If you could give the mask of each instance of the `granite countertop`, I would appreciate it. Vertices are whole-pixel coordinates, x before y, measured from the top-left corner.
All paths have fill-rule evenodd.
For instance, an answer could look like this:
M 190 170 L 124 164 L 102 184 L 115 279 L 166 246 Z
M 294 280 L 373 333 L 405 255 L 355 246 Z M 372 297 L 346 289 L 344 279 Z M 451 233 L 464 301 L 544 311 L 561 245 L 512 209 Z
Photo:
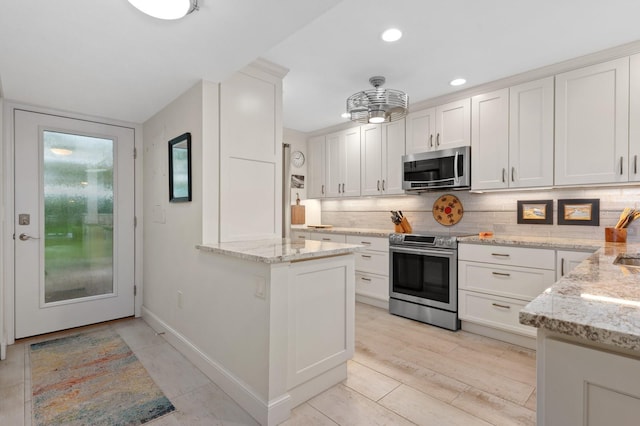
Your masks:
M 291 228 L 291 231 L 313 232 L 322 233 L 336 233 L 350 235 L 354 235 L 376 237 L 388 238 L 391 233 L 395 233 L 393 229 L 360 228 L 338 227 L 323 228 L 303 227 L 298 228 Z
M 467 237 L 459 237 L 458 241 L 462 243 L 493 245 L 509 245 L 521 247 L 567 250 L 584 251 L 592 252 L 597 250 L 605 244 L 603 240 L 576 239 L 553 237 L 512 236 L 495 236 L 487 238 L 481 238 L 476 235 Z
M 265 240 L 204 244 L 196 246 L 199 250 L 236 257 L 246 260 L 271 264 L 307 260 L 315 258 L 349 254 L 364 248 L 360 245 L 308 240 L 301 241 L 286 239 L 270 239 Z
M 640 256 L 640 244 L 606 243 L 602 241 L 573 240 L 524 237 L 500 237 L 487 240 L 461 240 L 465 242 L 535 247 L 584 250 L 598 248 L 596 252 L 569 273 L 523 308 L 519 314 L 520 323 L 601 344 L 633 351 L 640 351 L 640 268 L 612 264 L 619 254 L 636 255 Z

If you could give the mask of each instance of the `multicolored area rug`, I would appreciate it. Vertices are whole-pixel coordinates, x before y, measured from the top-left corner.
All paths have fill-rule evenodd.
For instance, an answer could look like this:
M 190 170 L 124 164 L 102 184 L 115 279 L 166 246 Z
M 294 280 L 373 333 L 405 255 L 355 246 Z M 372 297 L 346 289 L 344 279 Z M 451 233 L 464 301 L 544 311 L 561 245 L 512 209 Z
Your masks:
M 33 425 L 139 425 L 174 411 L 174 407 L 154 382 L 135 355 L 115 331 L 108 328 L 33 344 L 30 347 L 30 355 L 33 399 Z

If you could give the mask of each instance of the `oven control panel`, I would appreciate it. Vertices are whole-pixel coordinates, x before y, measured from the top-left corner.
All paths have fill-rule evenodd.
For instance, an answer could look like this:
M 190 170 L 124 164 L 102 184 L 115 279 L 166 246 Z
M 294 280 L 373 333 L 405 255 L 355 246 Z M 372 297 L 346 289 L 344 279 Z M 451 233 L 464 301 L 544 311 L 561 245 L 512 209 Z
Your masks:
M 390 234 L 389 239 L 390 245 L 397 246 L 445 248 L 455 249 L 457 246 L 457 237 L 449 235 L 433 235 L 411 234 L 401 234 L 397 233 L 395 234 Z

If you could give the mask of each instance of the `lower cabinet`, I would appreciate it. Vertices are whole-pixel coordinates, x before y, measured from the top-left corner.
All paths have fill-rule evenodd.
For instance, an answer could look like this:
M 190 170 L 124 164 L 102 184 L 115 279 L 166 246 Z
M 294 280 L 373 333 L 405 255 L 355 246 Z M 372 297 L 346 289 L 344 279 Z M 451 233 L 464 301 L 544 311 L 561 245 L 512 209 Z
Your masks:
M 489 245 L 460 244 L 458 253 L 459 317 L 462 321 L 462 328 L 482 333 L 475 328 L 467 327 L 465 323 L 486 327 L 490 331 L 497 330 L 504 335 L 490 335 L 494 337 L 531 347 L 536 343 L 531 339 L 536 337 L 536 329 L 519 323 L 519 311 L 527 304 L 555 282 L 556 271 L 555 250 Z M 526 337 L 523 344 L 522 337 L 510 339 L 510 334 Z
M 387 238 L 352 235 L 346 235 L 346 242 L 350 244 L 360 244 L 366 246 L 366 250 L 355 253 L 356 286 L 356 300 L 361 302 L 388 309 L 389 293 L 389 251 Z
M 292 230 L 290 234 L 290 239 L 293 240 L 299 240 L 297 241 L 310 239 L 310 232 L 296 230 Z
M 558 250 L 556 253 L 557 266 L 556 267 L 556 275 L 557 281 L 572 270 L 584 260 L 592 254 L 591 252 Z
M 539 335 L 538 362 L 539 375 L 538 400 L 538 425 L 549 426 L 585 425 L 596 426 L 634 426 L 640 424 L 640 359 L 636 356 L 625 355 L 589 346 L 561 340 Z
M 344 234 L 328 233 L 324 233 L 310 232 L 310 238 L 311 240 L 331 242 L 344 243 L 346 242 L 346 237 Z

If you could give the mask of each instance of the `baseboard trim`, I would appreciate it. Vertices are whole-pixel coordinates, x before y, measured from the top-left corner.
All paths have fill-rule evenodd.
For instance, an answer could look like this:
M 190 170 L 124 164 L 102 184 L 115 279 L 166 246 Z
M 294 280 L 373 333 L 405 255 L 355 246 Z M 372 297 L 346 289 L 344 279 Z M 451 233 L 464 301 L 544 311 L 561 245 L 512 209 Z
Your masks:
M 177 350 L 181 353 L 262 425 L 276 425 L 289 418 L 292 406 L 290 394 L 285 394 L 272 400 L 267 403 L 252 391 L 240 380 L 218 363 L 210 358 L 195 345 L 148 309 L 143 306 L 142 311 L 142 318 L 157 332 L 164 332 L 163 337 Z
M 461 329 L 469 332 L 491 338 L 516 345 L 531 349 L 536 350 L 536 337 L 528 337 L 521 335 L 473 323 L 463 320 L 461 323 Z
M 347 362 L 344 362 L 339 365 L 314 378 L 295 387 L 289 390 L 291 397 L 291 407 L 294 408 L 301 404 L 318 395 L 318 389 L 327 389 L 347 379 Z
M 387 310 L 389 309 L 389 301 L 376 298 L 359 294 L 356 294 L 355 297 L 356 302 L 360 302 L 366 304 L 378 307 Z
M 7 345 L 5 342 L 1 342 L 3 343 L 0 343 L 0 360 L 5 360 L 6 358 L 7 349 Z

